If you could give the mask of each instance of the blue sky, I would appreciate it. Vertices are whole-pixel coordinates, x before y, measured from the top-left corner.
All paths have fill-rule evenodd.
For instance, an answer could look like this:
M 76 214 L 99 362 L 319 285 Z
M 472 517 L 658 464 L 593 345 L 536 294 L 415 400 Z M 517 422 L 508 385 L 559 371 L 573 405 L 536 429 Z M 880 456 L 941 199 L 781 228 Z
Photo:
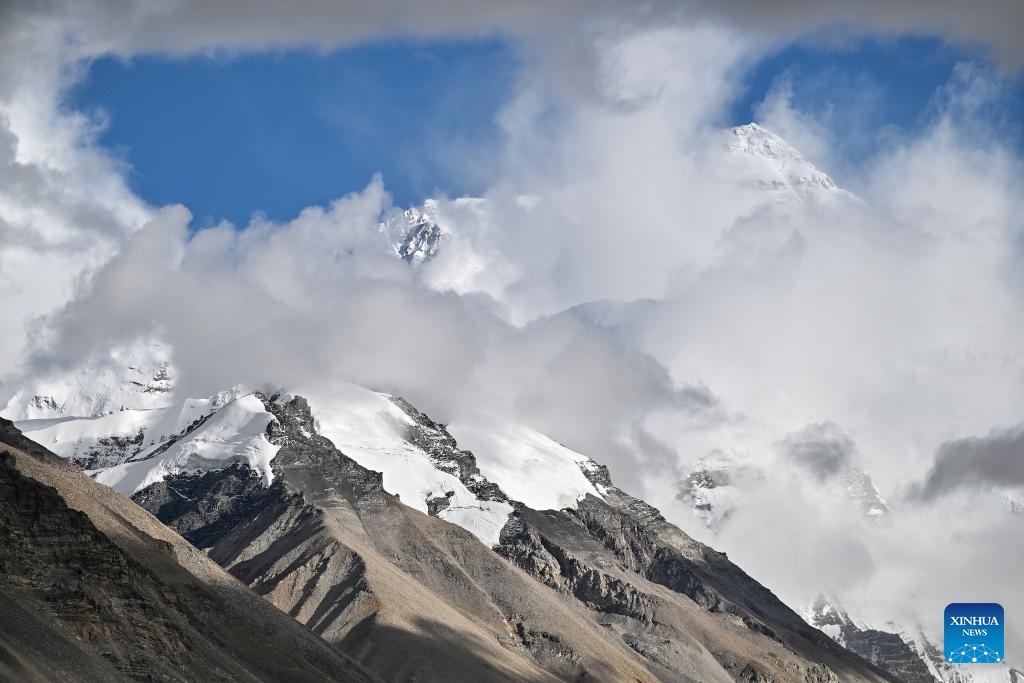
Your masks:
M 99 141 L 131 165 L 129 181 L 135 191 L 154 205 L 182 202 L 194 212 L 194 228 L 209 225 L 224 217 L 244 226 L 253 210 L 283 221 L 310 204 L 321 204 L 365 185 L 379 170 L 398 205 L 412 205 L 438 190 L 454 195 L 479 193 L 489 182 L 502 137 L 494 118 L 515 87 L 516 55 L 510 45 L 494 42 L 385 43 L 325 54 L 297 51 L 230 58 L 137 58 L 129 62 L 106 57 L 93 63 L 86 79 L 69 94 L 66 107 L 104 116 L 109 120 Z M 839 132 L 840 153 L 853 164 L 870 157 L 877 149 L 882 130 L 911 130 L 933 116 L 935 93 L 948 81 L 956 63 L 975 57 L 930 38 L 903 38 L 885 41 L 871 39 L 844 45 L 805 43 L 786 47 L 754 65 L 723 127 L 756 119 L 756 108 L 780 77 L 792 82 L 794 104 Z M 1024 89 L 1018 77 L 1007 90 L 1009 133 L 1020 143 Z
M 223 217 L 243 225 L 254 210 L 274 219 L 288 219 L 305 206 L 321 204 L 364 186 L 379 171 L 398 204 L 407 205 L 433 193 L 436 188 L 462 194 L 481 191 L 487 168 L 465 168 L 467 158 L 488 158 L 478 153 L 501 140 L 493 117 L 513 84 L 515 65 L 512 53 L 498 42 L 437 45 L 383 44 L 327 54 L 300 51 L 227 58 L 137 58 L 130 62 L 106 57 L 93 63 L 87 79 L 70 93 L 66 106 L 104 116 L 109 122 L 99 141 L 131 164 L 130 184 L 143 198 L 157 205 L 180 201 L 190 208 L 200 228 Z

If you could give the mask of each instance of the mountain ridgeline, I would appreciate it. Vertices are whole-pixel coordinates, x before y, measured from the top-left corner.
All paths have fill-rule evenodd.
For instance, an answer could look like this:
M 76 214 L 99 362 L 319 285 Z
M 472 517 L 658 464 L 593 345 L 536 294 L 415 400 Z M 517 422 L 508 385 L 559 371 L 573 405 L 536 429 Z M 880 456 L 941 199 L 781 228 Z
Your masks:
M 237 461 L 215 469 L 174 473 L 133 493 L 134 501 L 267 601 L 382 679 L 400 681 L 500 680 L 689 681 L 895 681 L 809 625 L 723 555 L 695 541 L 670 524 L 655 509 L 614 487 L 605 468 L 589 463 L 579 467 L 602 494 L 582 497 L 573 508 L 537 510 L 509 498 L 498 484 L 481 476 L 474 454 L 460 448 L 449 432 L 403 400 L 387 399 L 410 418 L 403 426 L 407 443 L 474 491 L 480 500 L 505 503 L 511 511 L 492 549 L 469 531 L 439 518 L 453 496 L 431 497 L 426 515 L 387 491 L 381 473 L 365 468 L 320 434 L 308 401 L 300 397 L 255 395 L 271 416 L 263 436 L 274 448 L 271 482 L 249 464 Z M 198 429 L 191 424 L 162 450 Z

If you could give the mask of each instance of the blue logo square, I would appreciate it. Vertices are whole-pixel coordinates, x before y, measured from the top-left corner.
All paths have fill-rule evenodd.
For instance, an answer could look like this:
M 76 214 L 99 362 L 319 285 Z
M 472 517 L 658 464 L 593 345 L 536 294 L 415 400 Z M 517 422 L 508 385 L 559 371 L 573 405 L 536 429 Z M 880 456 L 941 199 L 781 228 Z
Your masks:
M 989 664 L 1002 662 L 1005 656 L 1004 647 L 1004 611 L 1002 606 L 996 603 L 954 603 L 947 606 L 944 613 L 944 654 L 947 661 L 960 664 Z

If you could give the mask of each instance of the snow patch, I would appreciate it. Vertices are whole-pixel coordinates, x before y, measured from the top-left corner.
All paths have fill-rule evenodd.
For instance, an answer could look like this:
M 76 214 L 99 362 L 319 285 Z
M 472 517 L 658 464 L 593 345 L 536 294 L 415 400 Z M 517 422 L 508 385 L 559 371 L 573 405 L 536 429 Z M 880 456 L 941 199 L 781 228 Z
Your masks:
M 455 423 L 448 425 L 448 430 L 462 447 L 473 451 L 482 474 L 489 480 L 495 483 L 511 498 L 537 510 L 572 508 L 588 494 L 603 498 L 602 494 L 583 473 L 582 468 L 596 469 L 596 465 L 588 458 L 565 447 L 529 427 L 496 419 L 487 419 L 477 424 Z

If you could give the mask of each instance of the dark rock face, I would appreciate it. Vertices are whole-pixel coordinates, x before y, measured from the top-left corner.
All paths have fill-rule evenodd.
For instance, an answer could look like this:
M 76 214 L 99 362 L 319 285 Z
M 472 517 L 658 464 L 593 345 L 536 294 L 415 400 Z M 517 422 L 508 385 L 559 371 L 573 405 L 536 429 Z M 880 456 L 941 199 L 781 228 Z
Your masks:
M 220 538 L 248 525 L 264 514 L 275 518 L 291 507 L 301 507 L 302 501 L 297 495 L 286 492 L 280 483 L 265 488 L 259 475 L 246 466 L 237 464 L 221 470 L 201 475 L 181 475 L 167 479 L 144 489 L 133 497 L 138 504 L 162 520 L 174 520 L 173 528 L 197 548 L 208 548 Z
M 0 680 L 118 681 L 122 680 L 183 681 L 372 680 L 358 666 L 333 651 L 301 627 L 261 601 L 250 599 L 241 585 L 121 495 L 86 478 L 58 458 L 23 438 L 9 422 L 0 421 L 0 606 L 5 614 L 0 632 Z
M 517 523 L 505 526 L 497 551 L 546 585 L 572 594 L 586 606 L 598 612 L 623 615 L 642 622 L 650 622 L 651 600 L 630 584 L 587 565 L 585 560 L 540 532 L 536 528 L 563 523 L 560 512 L 537 513 L 524 508 L 516 514 Z M 530 523 L 531 515 L 541 515 L 547 518 L 540 522 Z
M 607 472 L 595 473 L 605 487 L 607 502 L 588 495 L 574 510 L 537 512 L 520 506 L 504 530 L 497 551 L 547 585 L 570 593 L 595 612 L 629 617 L 622 639 L 639 653 L 656 662 L 665 642 L 681 637 L 661 623 L 661 635 L 654 637 L 642 624 L 652 624 L 665 609 L 665 601 L 648 583 L 658 584 L 684 596 L 710 614 L 718 614 L 792 651 L 809 653 L 839 669 L 850 664 L 850 656 L 826 636 L 812 628 L 773 595 L 715 551 L 696 542 L 665 521 L 655 508 L 606 484 Z M 786 680 L 741 659 L 724 660 L 725 667 L 742 680 Z M 805 671 L 808 680 L 838 680 L 836 672 L 827 663 Z
M 264 400 L 268 410 L 277 418 L 268 427 L 268 440 L 281 448 L 272 463 L 274 471 L 295 482 L 295 488 L 315 497 L 325 495 L 339 495 L 357 508 L 365 510 L 381 510 L 386 508 L 394 498 L 383 489 L 381 473 L 366 469 L 336 449 L 330 441 L 317 433 L 308 402 L 303 397 L 297 397 L 282 405 L 272 398 Z

